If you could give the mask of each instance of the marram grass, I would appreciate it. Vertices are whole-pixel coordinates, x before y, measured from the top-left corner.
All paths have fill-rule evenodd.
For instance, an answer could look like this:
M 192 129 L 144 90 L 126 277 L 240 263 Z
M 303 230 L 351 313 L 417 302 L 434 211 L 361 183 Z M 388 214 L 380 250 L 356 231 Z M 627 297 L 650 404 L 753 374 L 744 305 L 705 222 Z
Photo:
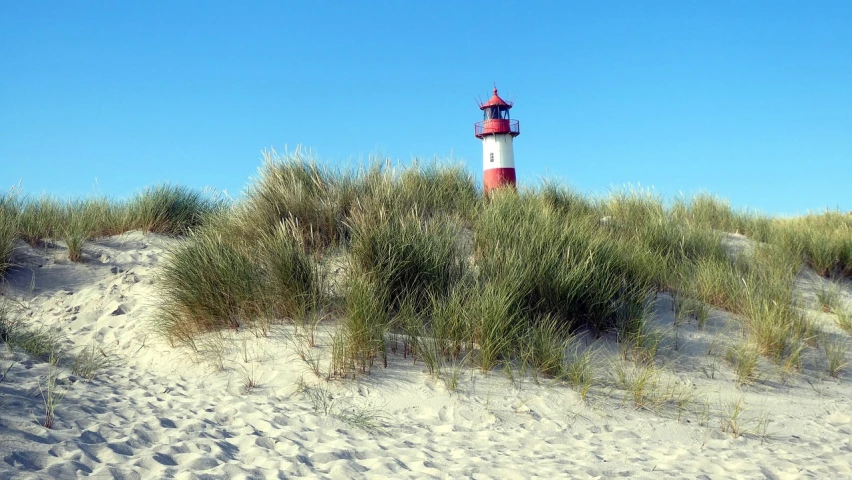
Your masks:
M 19 210 L 19 204 L 17 198 L 12 194 L 0 195 L 0 280 L 2 280 L 3 275 L 10 264 L 11 257 L 15 246 L 15 240 L 18 232 Z
M 225 329 L 253 328 L 270 317 L 290 318 L 307 314 L 309 310 L 320 305 L 318 298 L 321 294 L 321 278 L 314 262 L 304 251 L 293 234 L 284 223 L 274 231 L 261 235 L 253 242 L 248 242 L 212 228 L 200 230 L 170 250 L 158 282 L 161 294 L 160 312 L 155 321 L 157 329 L 173 341 L 192 343 L 195 336 L 201 333 Z
M 585 197 L 555 182 L 483 196 L 473 176 L 462 167 L 432 163 L 395 166 L 377 160 L 364 167 L 345 169 L 327 166 L 300 152 L 282 156 L 270 150 L 256 178 L 239 201 L 225 203 L 212 196 L 177 186 L 159 185 L 124 201 L 96 198 L 77 200 L 24 197 L 15 192 L 0 197 L 0 272 L 13 261 L 17 241 L 44 248 L 67 247 L 71 260 L 85 260 L 86 241 L 135 229 L 185 237 L 170 252 L 160 272 L 160 307 L 155 326 L 173 341 L 192 345 L 202 333 L 231 328 L 257 328 L 261 334 L 271 322 L 336 317 L 342 322 L 334 343 L 335 371 L 342 375 L 367 371 L 402 342 L 402 352 L 436 372 L 462 362 L 486 370 L 520 364 L 544 375 L 588 386 L 587 357 L 571 353 L 576 333 L 613 334 L 637 363 L 652 366 L 659 341 L 648 323 L 651 302 L 657 292 L 668 292 L 695 305 L 685 314 L 706 319 L 709 306 L 735 314 L 751 349 L 785 367 L 799 368 L 808 349 L 825 348 L 814 324 L 801 314 L 793 290 L 793 279 L 804 266 L 838 282 L 852 277 L 852 216 L 833 211 L 785 220 L 732 210 L 726 202 L 706 194 L 669 203 L 648 191 L 625 189 L 597 198 Z M 727 233 L 740 233 L 754 240 L 747 249 L 733 254 L 725 245 Z M 325 255 L 343 256 L 348 267 L 331 282 Z M 824 300 L 842 328 L 848 328 L 848 312 Z
M 731 210 L 727 203 L 705 194 L 669 205 L 649 191 L 621 190 L 603 198 L 585 198 L 551 181 L 537 188 L 495 192 L 486 198 L 479 193 L 470 175 L 458 168 L 436 165 L 397 167 L 375 162 L 364 168 L 344 170 L 327 167 L 300 153 L 285 157 L 269 151 L 258 179 L 248 188 L 246 198 L 230 207 L 230 214 L 215 216 L 202 236 L 219 231 L 219 246 L 240 258 L 234 265 L 227 255 L 215 260 L 235 285 L 224 289 L 236 296 L 216 315 L 169 311 L 175 326 L 195 316 L 206 329 L 235 328 L 247 319 L 262 316 L 288 317 L 288 309 L 270 310 L 269 288 L 239 272 L 268 272 L 269 264 L 252 244 L 285 226 L 302 254 L 319 259 L 332 249 L 343 252 L 350 264 L 339 299 L 323 298 L 319 303 L 330 306 L 343 321 L 334 342 L 334 370 L 339 376 L 368 371 L 403 339 L 403 353 L 427 363 L 433 372 L 462 359 L 484 370 L 519 362 L 548 376 L 564 376 L 570 361 L 565 352 L 574 331 L 614 332 L 632 358 L 652 364 L 660 338 L 647 325 L 650 301 L 656 292 L 667 291 L 693 302 L 703 325 L 710 306 L 736 314 L 754 350 L 784 366 L 800 365 L 803 350 L 819 342 L 814 328 L 796 309 L 791 281 L 804 263 L 819 269 L 821 254 L 829 259 L 831 274 L 844 274 L 843 241 L 834 241 L 824 255 L 802 240 L 796 229 L 833 236 L 847 225 L 834 217 L 791 222 Z M 762 244 L 733 256 L 724 245 L 725 232 L 738 232 L 758 238 Z M 314 297 L 333 295 L 298 275 L 284 288 L 311 292 Z M 301 258 L 284 256 L 278 262 L 299 264 Z M 212 300 L 205 300 L 192 307 L 201 313 Z

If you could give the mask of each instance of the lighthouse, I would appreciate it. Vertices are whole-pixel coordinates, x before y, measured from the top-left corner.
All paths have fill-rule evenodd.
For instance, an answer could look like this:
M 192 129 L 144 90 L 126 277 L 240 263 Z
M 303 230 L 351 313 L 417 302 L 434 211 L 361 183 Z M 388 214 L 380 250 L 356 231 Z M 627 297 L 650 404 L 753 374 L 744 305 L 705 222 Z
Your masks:
M 513 150 L 513 138 L 519 135 L 519 120 L 511 120 L 509 112 L 513 105 L 504 101 L 498 94 L 497 88 L 495 87 L 491 98 L 486 102 L 479 105 L 483 113 L 483 120 L 475 123 L 475 136 L 482 140 L 483 150 L 483 182 L 484 192 L 503 186 L 510 186 L 515 189 L 516 181 L 515 165 Z

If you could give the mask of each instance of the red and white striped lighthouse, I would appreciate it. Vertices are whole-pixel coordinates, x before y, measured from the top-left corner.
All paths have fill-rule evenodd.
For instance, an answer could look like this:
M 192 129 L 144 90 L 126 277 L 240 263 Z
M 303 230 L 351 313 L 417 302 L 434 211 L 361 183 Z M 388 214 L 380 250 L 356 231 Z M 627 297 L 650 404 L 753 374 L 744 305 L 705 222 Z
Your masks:
M 475 123 L 475 136 L 482 140 L 483 150 L 483 186 L 486 193 L 492 189 L 504 186 L 516 187 L 516 178 L 513 148 L 513 138 L 519 135 L 519 121 L 510 119 L 509 111 L 513 105 L 504 101 L 498 94 L 496 86 L 491 97 L 487 102 L 480 104 L 480 108 L 483 112 L 483 120 Z

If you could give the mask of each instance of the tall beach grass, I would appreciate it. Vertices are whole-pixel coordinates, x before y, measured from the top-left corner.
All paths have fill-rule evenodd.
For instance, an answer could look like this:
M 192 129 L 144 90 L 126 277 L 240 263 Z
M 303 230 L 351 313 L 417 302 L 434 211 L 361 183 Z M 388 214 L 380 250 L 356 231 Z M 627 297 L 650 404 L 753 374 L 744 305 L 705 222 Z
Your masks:
M 56 247 L 58 241 L 64 243 L 70 260 L 83 261 L 83 246 L 93 238 L 120 234 L 132 230 L 174 235 L 183 234 L 189 229 L 198 227 L 210 216 L 227 205 L 216 196 L 184 187 L 160 185 L 145 190 L 128 200 L 115 200 L 103 197 L 64 200 L 49 196 L 29 197 L 16 189 L 0 197 L 0 264 L 8 263 L 14 239 L 21 239 L 33 247 Z
M 334 370 L 342 375 L 370 371 L 377 358 L 384 364 L 400 338 L 405 352 L 437 371 L 442 365 L 466 363 L 484 370 L 521 365 L 546 376 L 563 377 L 572 371 L 571 345 L 577 333 L 616 338 L 631 358 L 651 365 L 660 340 L 647 325 L 654 296 L 667 291 L 686 306 L 706 323 L 710 306 L 732 313 L 740 322 L 744 345 L 782 365 L 798 369 L 806 350 L 816 348 L 822 336 L 800 310 L 792 281 L 803 267 L 835 280 L 852 276 L 852 218 L 836 211 L 785 220 L 733 209 L 724 201 L 708 194 L 668 202 L 649 191 L 627 188 L 602 197 L 586 197 L 556 182 L 483 196 L 471 174 L 462 167 L 431 162 L 396 165 L 377 159 L 351 169 L 325 165 L 303 151 L 282 155 L 269 150 L 257 175 L 240 200 L 228 203 L 206 193 L 171 185 L 154 186 L 123 202 L 102 198 L 69 200 L 13 194 L 0 197 L 0 269 L 9 264 L 17 239 L 38 247 L 66 246 L 71 260 L 85 260 L 85 244 L 92 238 L 134 230 L 186 237 L 170 250 L 160 274 L 160 307 L 155 327 L 174 342 L 192 345 L 198 335 L 223 329 L 255 328 L 262 334 L 271 322 L 335 317 L 341 321 L 334 342 Z M 729 232 L 748 236 L 748 248 L 734 251 L 727 245 Z M 345 266 L 339 275 L 330 270 L 326 256 Z

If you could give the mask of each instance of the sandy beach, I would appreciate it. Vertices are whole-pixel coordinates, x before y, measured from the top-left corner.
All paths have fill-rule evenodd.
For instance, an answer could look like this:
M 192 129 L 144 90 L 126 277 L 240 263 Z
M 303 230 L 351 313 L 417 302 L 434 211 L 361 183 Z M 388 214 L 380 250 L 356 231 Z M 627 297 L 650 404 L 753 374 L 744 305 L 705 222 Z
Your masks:
M 94 348 L 106 363 L 90 380 L 57 369 L 57 387 L 65 394 L 55 411 L 55 426 L 48 430 L 41 426 L 44 404 L 39 387 L 53 367 L 5 348 L 0 366 L 6 372 L 0 387 L 0 478 L 519 478 L 843 478 L 852 476 L 852 386 L 811 370 L 787 379 L 767 376 L 749 386 L 737 387 L 731 368 L 714 353 L 707 354 L 708 346 L 732 327 L 723 312 L 713 310 L 707 329 L 681 326 L 678 347 L 663 345 L 660 354 L 669 367 L 663 382 L 690 390 L 696 400 L 679 415 L 668 409 L 638 408 L 614 387 L 600 387 L 586 397 L 554 380 L 498 370 L 485 373 L 466 367 L 457 368 L 455 390 L 398 353 L 389 355 L 389 366 L 353 380 L 331 380 L 316 375 L 291 325 L 275 326 L 266 338 L 245 330 L 209 335 L 209 345 L 221 352 L 216 365 L 199 361 L 186 350 L 167 345 L 145 324 L 155 305 L 156 269 L 169 245 L 180 240 L 136 231 L 87 243 L 82 264 L 68 261 L 61 248 L 31 248 L 21 242 L 15 254 L 17 266 L 8 273 L 4 293 L 27 323 L 59 331 L 64 349 Z M 316 345 L 307 356 L 323 371 L 332 322 L 318 326 Z M 662 294 L 657 302 L 659 327 L 672 326 L 671 299 Z M 619 361 L 613 341 L 598 339 L 600 363 Z M 725 426 L 737 401 L 743 406 L 735 433 Z
M 852 38 L 852 2 L 382 2 L 379 9 L 366 2 L 8 2 L 0 12 L 0 480 L 145 479 L 519 479 L 852 479 Z

